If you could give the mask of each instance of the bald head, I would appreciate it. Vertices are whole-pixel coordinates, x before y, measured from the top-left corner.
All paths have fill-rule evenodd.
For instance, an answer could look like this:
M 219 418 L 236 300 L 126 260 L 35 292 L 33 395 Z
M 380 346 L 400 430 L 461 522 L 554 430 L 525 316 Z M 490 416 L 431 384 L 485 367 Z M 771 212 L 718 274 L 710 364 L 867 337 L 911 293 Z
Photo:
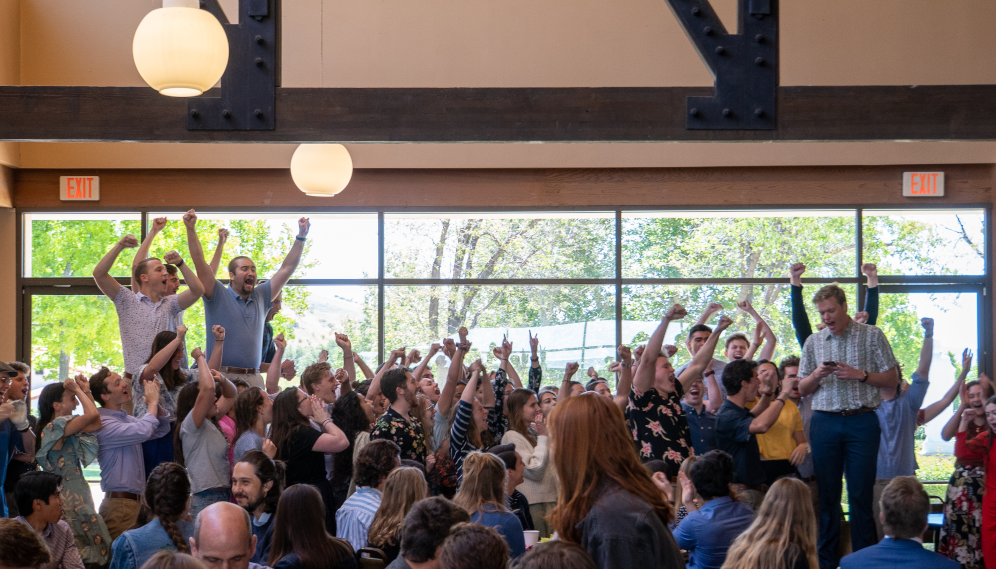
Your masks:
M 210 569 L 247 569 L 256 547 L 256 537 L 252 535 L 249 515 L 246 510 L 234 504 L 226 502 L 218 502 L 202 510 L 196 519 L 194 537 L 190 538 L 191 553 Z

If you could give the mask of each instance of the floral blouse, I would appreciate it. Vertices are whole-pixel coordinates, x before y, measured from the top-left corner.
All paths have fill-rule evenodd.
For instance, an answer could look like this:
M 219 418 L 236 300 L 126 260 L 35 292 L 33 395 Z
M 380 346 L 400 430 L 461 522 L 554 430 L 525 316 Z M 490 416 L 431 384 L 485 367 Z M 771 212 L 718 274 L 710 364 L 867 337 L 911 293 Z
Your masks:
M 413 460 L 425 464 L 428 451 L 428 447 L 424 431 L 420 423 L 416 419 L 407 420 L 398 412 L 389 407 L 386 413 L 379 418 L 370 435 L 371 440 L 380 439 L 387 439 L 396 443 L 400 448 L 400 455 L 402 459 Z
M 634 389 L 630 393 L 626 413 L 641 460 L 661 459 L 667 464 L 669 476 L 676 475 L 682 462 L 692 453 L 689 428 L 681 403 L 683 388 L 679 381 L 674 381 L 675 391 L 668 394 L 661 394 L 656 388 L 652 388 L 641 394 Z

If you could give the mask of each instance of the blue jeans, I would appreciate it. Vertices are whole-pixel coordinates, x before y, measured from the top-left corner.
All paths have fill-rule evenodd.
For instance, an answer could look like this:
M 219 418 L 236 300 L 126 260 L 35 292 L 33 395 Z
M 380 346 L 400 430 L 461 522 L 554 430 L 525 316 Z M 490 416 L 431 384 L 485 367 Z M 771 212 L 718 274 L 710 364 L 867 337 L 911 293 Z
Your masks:
M 191 495 L 190 517 L 192 521 L 196 522 L 197 516 L 202 510 L 215 503 L 222 502 L 229 502 L 231 495 L 230 489 L 214 488 L 195 493 Z
M 880 428 L 877 415 L 872 412 L 849 416 L 818 412 L 813 413 L 810 432 L 813 461 L 818 488 L 820 506 L 819 517 L 819 567 L 824 568 L 837 568 L 839 563 L 838 547 L 840 532 L 842 478 L 846 473 L 849 502 L 851 543 L 854 552 L 877 543 L 872 504 L 880 439 Z

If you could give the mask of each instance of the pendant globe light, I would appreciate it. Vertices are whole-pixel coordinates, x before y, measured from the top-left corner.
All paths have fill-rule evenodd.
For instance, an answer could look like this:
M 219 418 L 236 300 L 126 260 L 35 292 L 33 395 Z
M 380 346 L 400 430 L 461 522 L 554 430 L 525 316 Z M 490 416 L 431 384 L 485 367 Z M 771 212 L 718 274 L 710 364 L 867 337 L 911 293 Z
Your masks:
M 133 55 L 136 66 L 143 79 L 152 87 L 164 95 L 178 97 L 190 97 L 199 95 L 213 86 L 220 80 L 228 64 L 229 54 L 228 38 L 220 22 L 209 12 L 199 9 L 199 0 L 163 0 L 163 8 L 152 11 L 143 19 L 135 33 L 133 44 Z
M 340 144 L 302 144 L 294 152 L 291 163 L 291 173 L 294 183 L 308 196 L 333 196 L 341 192 L 348 184 L 351 178 L 353 168 L 351 158 L 346 148 Z

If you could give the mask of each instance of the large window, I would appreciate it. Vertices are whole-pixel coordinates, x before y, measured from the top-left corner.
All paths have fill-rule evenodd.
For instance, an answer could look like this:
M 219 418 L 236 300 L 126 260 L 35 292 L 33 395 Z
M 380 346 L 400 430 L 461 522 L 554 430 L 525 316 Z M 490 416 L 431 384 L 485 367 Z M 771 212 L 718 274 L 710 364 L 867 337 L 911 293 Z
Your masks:
M 335 364 L 341 359 L 331 334 L 345 331 L 362 357 L 374 368 L 388 351 L 401 346 L 426 351 L 430 345 L 468 326 L 475 355 L 494 367 L 492 348 L 506 336 L 514 343 L 513 361 L 524 374 L 528 361 L 528 334 L 538 335 L 545 382 L 557 383 L 567 362 L 577 361 L 606 377 L 617 345 L 644 343 L 672 302 L 684 303 L 691 315 L 670 330 L 668 341 L 679 347 L 678 363 L 688 361 L 684 334 L 710 302 L 720 302 L 736 322 L 731 330 L 753 334 L 753 320 L 735 305 L 748 299 L 777 332 L 777 358 L 800 352 L 791 320 L 788 269 L 792 262 L 806 263 L 804 296 L 813 328 L 819 321 L 809 299 L 820 285 L 837 281 L 847 290 L 852 312 L 863 304 L 866 289 L 859 265 L 875 261 L 881 276 L 880 326 L 885 330 L 906 370 L 915 369 L 920 340 L 919 317 L 930 316 L 966 331 L 934 361 L 972 347 L 983 370 L 990 371 L 991 302 L 985 292 L 989 277 L 986 209 L 915 210 L 789 208 L 692 210 L 619 208 L 605 211 L 487 211 L 251 212 L 199 211 L 198 235 L 210 260 L 223 227 L 230 233 L 216 275 L 225 282 L 229 260 L 238 255 L 252 256 L 263 279 L 279 267 L 296 234 L 298 217 L 309 216 L 313 228 L 300 266 L 285 292 L 283 309 L 273 327 L 290 338 L 288 356 L 298 361 L 299 371 L 327 348 Z M 124 233 L 143 239 L 156 216 L 170 220 L 150 251 L 158 257 L 173 249 L 188 256 L 181 211 L 87 212 L 21 211 L 22 261 L 18 273 L 24 301 L 21 357 L 34 363 L 36 380 L 52 381 L 105 364 L 120 366 L 119 342 L 113 306 L 99 294 L 90 275 L 96 262 Z M 197 303 L 184 315 L 194 342 L 203 338 L 203 304 Z M 126 285 L 134 250 L 125 250 L 112 272 Z

